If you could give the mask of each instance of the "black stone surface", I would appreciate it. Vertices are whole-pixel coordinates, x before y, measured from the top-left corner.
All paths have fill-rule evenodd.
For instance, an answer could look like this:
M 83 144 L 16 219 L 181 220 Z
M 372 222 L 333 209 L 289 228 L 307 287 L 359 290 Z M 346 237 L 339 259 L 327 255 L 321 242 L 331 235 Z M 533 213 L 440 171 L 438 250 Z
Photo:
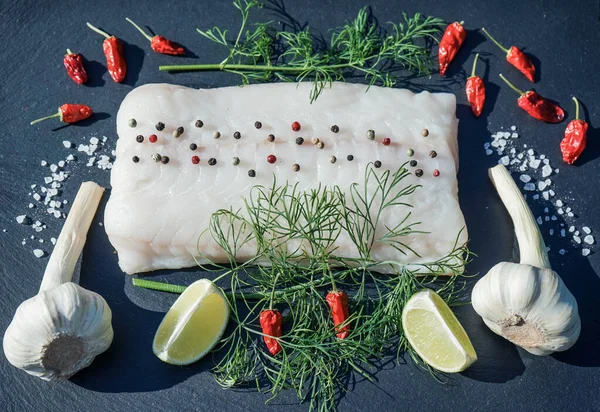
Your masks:
M 170 82 L 198 88 L 209 88 L 237 84 L 236 76 L 220 73 L 165 73 L 157 70 L 159 64 L 220 62 L 224 53 L 195 32 L 216 25 L 237 29 L 238 17 L 229 1 L 158 1 L 130 2 L 110 1 L 1 1 L 0 8 L 0 161 L 0 330 L 3 334 L 19 304 L 36 293 L 48 258 L 35 259 L 31 251 L 38 247 L 51 252 L 50 237 L 57 237 L 63 221 L 46 215 L 43 207 L 28 209 L 32 184 L 42 185 L 48 169 L 39 165 L 42 158 L 54 164 L 76 150 L 63 148 L 62 140 L 85 143 L 93 135 L 106 136 L 109 149 L 116 141 L 115 118 L 120 102 L 133 87 L 152 82 Z M 458 99 L 459 135 L 461 156 L 459 178 L 461 204 L 468 223 L 472 250 L 479 255 L 468 268 L 469 273 L 485 273 L 494 263 L 511 259 L 513 243 L 512 224 L 487 178 L 486 170 L 498 161 L 497 155 L 486 156 L 482 148 L 490 133 L 517 124 L 522 143 L 548 156 L 561 173 L 552 176 L 554 189 L 576 212 L 575 224 L 599 230 L 600 114 L 599 108 L 600 25 L 598 1 L 454 1 L 442 0 L 398 1 L 371 0 L 372 12 L 381 21 L 400 21 L 403 12 L 431 14 L 449 21 L 465 20 L 469 38 L 443 81 L 437 75 L 419 82 L 433 90 L 455 92 Z M 0 355 L 0 409 L 7 411 L 188 411 L 305 411 L 308 405 L 299 405 L 294 394 L 287 393 L 265 406 L 267 396 L 249 388 L 224 391 L 212 380 L 210 358 L 188 367 L 172 367 L 153 356 L 150 343 L 157 326 L 176 296 L 133 288 L 129 277 L 122 274 L 102 226 L 102 211 L 92 225 L 81 263 L 81 285 L 102 294 L 112 308 L 115 338 L 111 348 L 68 382 L 46 383 L 14 368 Z M 409 361 L 403 364 L 389 363 L 375 373 L 376 385 L 357 379 L 339 402 L 339 411 L 390 410 L 427 411 L 600 411 L 600 309 L 599 253 L 584 258 L 568 239 L 548 235 L 547 226 L 542 229 L 550 248 L 550 260 L 578 300 L 583 332 L 577 344 L 567 352 L 546 357 L 533 356 L 491 333 L 468 305 L 456 310 L 478 353 L 480 360 L 464 373 L 446 377 L 446 384 L 440 384 Z M 585 106 L 585 118 L 590 121 L 589 146 L 577 166 L 562 165 L 558 145 L 567 122 L 554 126 L 533 120 L 516 107 L 516 94 L 500 83 L 497 73 L 502 72 L 522 88 L 532 86 L 504 61 L 502 53 L 474 29 L 485 26 L 504 44 L 521 46 L 534 56 L 539 73 L 535 90 L 562 103 L 572 119 L 571 95 L 577 95 Z M 328 30 L 353 17 L 364 2 L 319 0 L 274 1 L 260 13 L 266 19 L 309 26 L 328 38 Z M 115 84 L 106 72 L 101 38 L 85 27 L 87 20 L 124 40 L 129 70 L 124 84 Z M 464 87 L 475 50 L 481 53 L 480 73 L 485 72 L 489 97 L 482 117 L 476 121 L 465 104 Z M 144 37 L 125 21 L 126 16 L 186 46 L 194 56 L 170 57 L 153 53 Z M 29 126 L 30 120 L 52 113 L 65 102 L 91 104 L 97 115 L 77 125 L 64 127 L 55 120 Z M 64 185 L 63 198 L 72 200 L 82 180 L 93 180 L 109 188 L 109 172 L 85 166 L 87 156 L 79 154 L 77 164 L 66 168 L 74 173 Z M 76 85 L 66 75 L 61 61 L 66 48 L 84 54 L 91 81 L 87 86 Z M 154 277 L 187 284 L 201 275 L 195 270 L 157 273 Z M 48 226 L 39 234 L 14 220 L 21 213 L 38 218 Z M 531 203 L 536 216 L 553 204 Z M 31 235 L 45 239 L 45 244 L 29 239 Z

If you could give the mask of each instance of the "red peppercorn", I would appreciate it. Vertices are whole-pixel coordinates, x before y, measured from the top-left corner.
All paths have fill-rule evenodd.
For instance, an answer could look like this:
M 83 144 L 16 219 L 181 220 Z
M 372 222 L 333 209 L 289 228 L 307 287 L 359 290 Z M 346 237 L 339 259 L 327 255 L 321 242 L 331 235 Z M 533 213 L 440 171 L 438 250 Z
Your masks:
M 193 164 L 199 164 L 200 160 L 201 159 L 197 156 L 192 156 L 191 160 Z
M 153 134 L 148 137 L 149 142 L 154 143 L 157 141 L 157 136 Z
M 277 160 L 276 156 L 272 155 L 269 155 L 267 158 L 267 162 L 271 164 L 275 163 Z
M 433 176 L 436 177 L 438 177 L 440 175 L 440 171 L 437 169 L 436 168 L 433 172 Z
M 301 126 L 299 122 L 295 121 L 296 122 L 293 122 L 291 126 L 292 130 L 296 132 L 300 130 L 301 128 Z
M 384 146 L 385 145 L 386 146 L 390 145 L 391 141 L 391 139 L 386 137 L 387 138 L 384 138 L 382 142 Z

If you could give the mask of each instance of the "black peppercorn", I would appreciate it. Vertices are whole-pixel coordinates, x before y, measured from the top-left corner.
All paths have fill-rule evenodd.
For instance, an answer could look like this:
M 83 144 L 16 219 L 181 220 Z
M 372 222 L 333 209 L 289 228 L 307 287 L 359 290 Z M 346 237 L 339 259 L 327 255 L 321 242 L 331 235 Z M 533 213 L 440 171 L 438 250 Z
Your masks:
M 417 177 L 421 177 L 423 174 L 423 170 L 421 169 L 416 169 L 415 172 L 415 174 Z
M 411 160 L 409 164 L 410 164 L 411 167 L 416 167 L 417 165 L 417 161 L 415 160 Z
M 268 139 L 269 142 L 273 142 L 275 140 L 275 136 L 273 134 L 269 134 L 267 139 Z
M 197 149 L 197 144 L 193 143 L 192 142 L 189 146 L 190 150 L 194 151 L 195 150 Z
M 235 131 L 237 132 L 234 132 L 233 137 L 236 139 L 240 139 L 241 137 L 241 133 L 239 131 Z
M 300 170 L 300 166 L 297 164 L 293 164 L 292 169 L 292 170 L 296 172 Z
M 432 150 L 429 154 L 430 157 L 433 158 L 437 157 L 437 152 L 434 150 Z
M 160 160 L 163 164 L 168 164 L 170 160 L 171 159 L 167 156 L 162 156 Z
M 158 131 L 162 131 L 165 127 L 165 124 L 162 122 L 158 122 L 155 127 Z
M 251 177 L 255 177 L 256 175 L 256 174 L 255 170 L 251 169 L 248 172 L 248 176 Z
M 181 136 L 184 132 L 184 128 L 181 126 L 176 129 L 177 136 L 178 135 L 177 137 Z
M 330 130 L 334 133 L 338 133 L 339 131 L 339 127 L 336 125 L 332 125 L 334 126 L 331 126 Z
M 138 156 L 134 156 L 133 155 L 132 160 L 134 163 L 138 163 L 140 159 L 139 158 Z
M 197 120 L 195 123 L 195 127 L 199 128 L 203 127 L 204 124 L 202 120 Z
M 161 155 L 157 153 L 152 155 L 151 154 L 151 158 L 156 162 L 160 162 L 161 160 Z
M 302 145 L 304 143 L 304 139 L 301 137 L 297 137 L 295 141 L 297 145 Z
M 131 119 L 129 119 L 128 123 L 129 127 L 134 128 L 137 126 L 137 121 L 133 118 Z
M 260 121 L 256 121 L 254 124 L 255 128 L 258 129 L 262 128 L 262 123 Z
M 142 143 L 144 140 L 144 136 L 142 135 L 138 135 L 137 137 L 136 135 L 136 140 L 138 143 Z
M 382 164 L 379 160 L 378 160 L 374 162 L 374 167 L 376 168 L 380 168 Z
M 347 158 L 348 161 L 352 161 L 354 160 L 354 156 L 352 155 L 348 155 Z
M 210 158 L 208 161 L 208 163 L 211 167 L 212 166 L 216 165 L 217 161 L 215 158 Z

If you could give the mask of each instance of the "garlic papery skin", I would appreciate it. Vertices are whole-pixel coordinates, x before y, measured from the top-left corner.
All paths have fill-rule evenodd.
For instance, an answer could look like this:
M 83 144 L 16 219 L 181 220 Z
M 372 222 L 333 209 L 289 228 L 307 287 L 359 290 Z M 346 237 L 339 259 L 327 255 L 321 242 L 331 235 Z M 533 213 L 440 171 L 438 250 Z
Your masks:
M 548 355 L 554 352 L 567 350 L 574 345 L 580 333 L 581 326 L 576 300 L 566 287 L 560 277 L 550 269 L 537 268 L 532 265 L 502 262 L 494 266 L 475 286 L 472 293 L 472 304 L 475 310 L 483 319 L 486 325 L 494 332 L 535 355 Z
M 571 348 L 580 336 L 581 324 L 576 300 L 556 272 L 551 269 L 544 242 L 532 213 L 509 173 L 502 164 L 490 169 L 490 177 L 514 223 L 520 254 L 520 263 L 501 262 L 496 265 L 482 278 L 477 282 L 472 292 L 472 304 L 474 309 L 483 319 L 486 325 L 494 332 L 533 354 L 546 355 Z
M 67 379 L 81 369 L 89 365 L 97 355 L 105 351 L 110 345 L 113 339 L 112 314 L 107 302 L 98 294 L 87 290 L 71 282 L 75 265 L 85 243 L 87 233 L 101 199 L 104 189 L 93 182 L 84 182 L 81 187 L 74 201 L 46 268 L 39 293 L 21 304 L 18 308 L 4 335 L 3 344 L 4 354 L 11 364 L 45 380 Z

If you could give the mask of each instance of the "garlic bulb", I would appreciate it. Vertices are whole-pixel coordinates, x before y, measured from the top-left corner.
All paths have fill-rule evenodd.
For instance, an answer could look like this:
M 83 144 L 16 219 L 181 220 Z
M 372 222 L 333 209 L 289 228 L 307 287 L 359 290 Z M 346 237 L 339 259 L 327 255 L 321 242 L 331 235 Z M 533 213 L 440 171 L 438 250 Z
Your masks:
M 104 189 L 92 182 L 87 182 L 82 184 L 47 265 L 39 293 L 21 304 L 18 308 L 12 321 L 4 334 L 3 347 L 5 355 L 11 364 L 45 380 L 67 379 L 81 369 L 89 365 L 97 355 L 105 351 L 110 345 L 113 339 L 112 318 L 111 310 L 105 300 L 98 294 L 87 290 L 70 281 L 73 275 L 75 265 L 85 243 L 86 235 L 101 198 Z
M 551 270 L 544 242 L 538 227 L 530 210 L 509 173 L 502 164 L 490 169 L 490 177 L 513 221 L 520 251 L 520 263 L 501 262 L 493 267 L 475 286 L 472 293 L 472 304 L 475 310 L 483 319 L 486 325 L 494 332 L 533 354 L 540 355 L 548 355 L 554 352 L 567 350 L 574 345 L 580 334 L 581 324 L 576 300 L 555 271 Z

